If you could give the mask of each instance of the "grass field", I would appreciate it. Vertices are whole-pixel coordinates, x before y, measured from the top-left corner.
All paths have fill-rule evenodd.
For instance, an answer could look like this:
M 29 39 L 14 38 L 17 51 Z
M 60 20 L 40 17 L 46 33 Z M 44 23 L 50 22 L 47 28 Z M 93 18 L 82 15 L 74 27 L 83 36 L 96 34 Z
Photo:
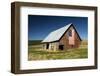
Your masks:
M 50 60 L 63 59 L 74 59 L 87 58 L 88 56 L 87 43 L 86 39 L 84 42 L 83 40 L 79 48 L 66 50 L 61 51 L 57 50 L 59 51 L 52 51 L 42 50 L 42 45 L 41 44 L 39 45 L 36 44 L 36 45 L 33 44 L 29 45 L 28 50 L 28 60 Z

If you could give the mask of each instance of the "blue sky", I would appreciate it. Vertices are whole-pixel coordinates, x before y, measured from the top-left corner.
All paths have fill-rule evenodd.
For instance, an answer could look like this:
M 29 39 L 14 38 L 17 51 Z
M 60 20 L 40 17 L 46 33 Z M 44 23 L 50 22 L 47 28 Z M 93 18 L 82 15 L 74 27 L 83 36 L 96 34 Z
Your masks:
M 87 40 L 88 38 L 87 39 L 88 35 L 88 18 L 86 17 L 77 17 L 63 16 L 50 16 L 36 15 L 28 15 L 28 40 L 42 40 L 51 32 L 64 26 L 70 23 L 73 23 L 76 28 L 76 29 L 79 34 L 81 38 Z

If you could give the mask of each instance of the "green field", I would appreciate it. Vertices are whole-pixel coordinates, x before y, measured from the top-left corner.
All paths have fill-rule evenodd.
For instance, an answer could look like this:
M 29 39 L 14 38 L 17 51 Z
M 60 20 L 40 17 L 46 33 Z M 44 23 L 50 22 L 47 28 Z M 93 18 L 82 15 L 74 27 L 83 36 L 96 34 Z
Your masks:
M 29 46 L 28 49 L 28 60 L 50 60 L 63 59 L 74 59 L 87 58 L 88 56 L 87 43 L 87 41 L 86 40 L 82 41 L 82 42 L 79 48 L 66 50 L 61 51 L 61 50 L 56 51 L 52 51 L 42 50 L 42 45 L 40 44 L 36 44 L 41 42 L 37 41 L 36 40 L 35 43 L 34 42 L 34 41 L 32 42 L 30 41 L 31 44 L 28 45 Z M 33 43 L 34 43 L 33 45 L 32 43 Z

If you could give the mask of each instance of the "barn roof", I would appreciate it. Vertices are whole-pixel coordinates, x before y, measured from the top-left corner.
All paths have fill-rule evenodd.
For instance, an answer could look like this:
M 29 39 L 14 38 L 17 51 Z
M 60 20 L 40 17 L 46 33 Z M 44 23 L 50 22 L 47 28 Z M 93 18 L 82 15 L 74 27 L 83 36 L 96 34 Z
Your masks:
M 72 23 L 69 24 L 61 28 L 51 32 L 42 42 L 51 42 L 58 41 L 66 31 L 72 24 Z

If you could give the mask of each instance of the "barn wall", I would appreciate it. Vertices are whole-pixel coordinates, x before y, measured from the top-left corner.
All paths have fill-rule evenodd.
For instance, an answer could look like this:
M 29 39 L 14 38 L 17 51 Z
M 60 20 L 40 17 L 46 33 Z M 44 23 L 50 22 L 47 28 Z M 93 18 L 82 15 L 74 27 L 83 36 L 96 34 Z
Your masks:
M 71 29 L 72 33 L 72 35 L 73 36 L 69 37 L 69 45 L 75 45 L 75 31 L 72 26 L 69 30 L 70 31 Z
M 55 51 L 58 50 L 58 42 L 52 42 L 54 43 L 49 43 L 49 50 Z
M 77 34 L 75 32 L 75 47 L 78 48 L 80 46 L 81 42 Z
M 64 45 L 64 49 L 74 48 L 78 48 L 81 42 L 77 34 L 73 28 L 72 26 L 64 35 L 61 39 L 59 43 L 60 45 Z M 72 37 L 68 37 L 67 33 L 68 33 L 69 30 L 73 30 L 72 33 L 73 36 Z M 70 40 L 70 41 L 69 42 L 69 40 Z
M 46 44 L 45 43 L 41 45 L 43 45 L 42 49 L 43 48 L 45 51 L 46 49 Z
M 59 42 L 52 42 L 54 43 L 49 43 L 49 47 L 50 48 L 46 49 L 47 45 L 46 43 L 43 44 L 43 48 L 44 50 L 48 50 L 49 52 L 49 50 L 54 51 L 58 50 Z
M 67 49 L 69 45 L 69 43 L 68 45 L 69 41 L 67 35 L 65 34 L 61 39 L 59 43 L 59 45 L 64 45 L 64 49 Z

